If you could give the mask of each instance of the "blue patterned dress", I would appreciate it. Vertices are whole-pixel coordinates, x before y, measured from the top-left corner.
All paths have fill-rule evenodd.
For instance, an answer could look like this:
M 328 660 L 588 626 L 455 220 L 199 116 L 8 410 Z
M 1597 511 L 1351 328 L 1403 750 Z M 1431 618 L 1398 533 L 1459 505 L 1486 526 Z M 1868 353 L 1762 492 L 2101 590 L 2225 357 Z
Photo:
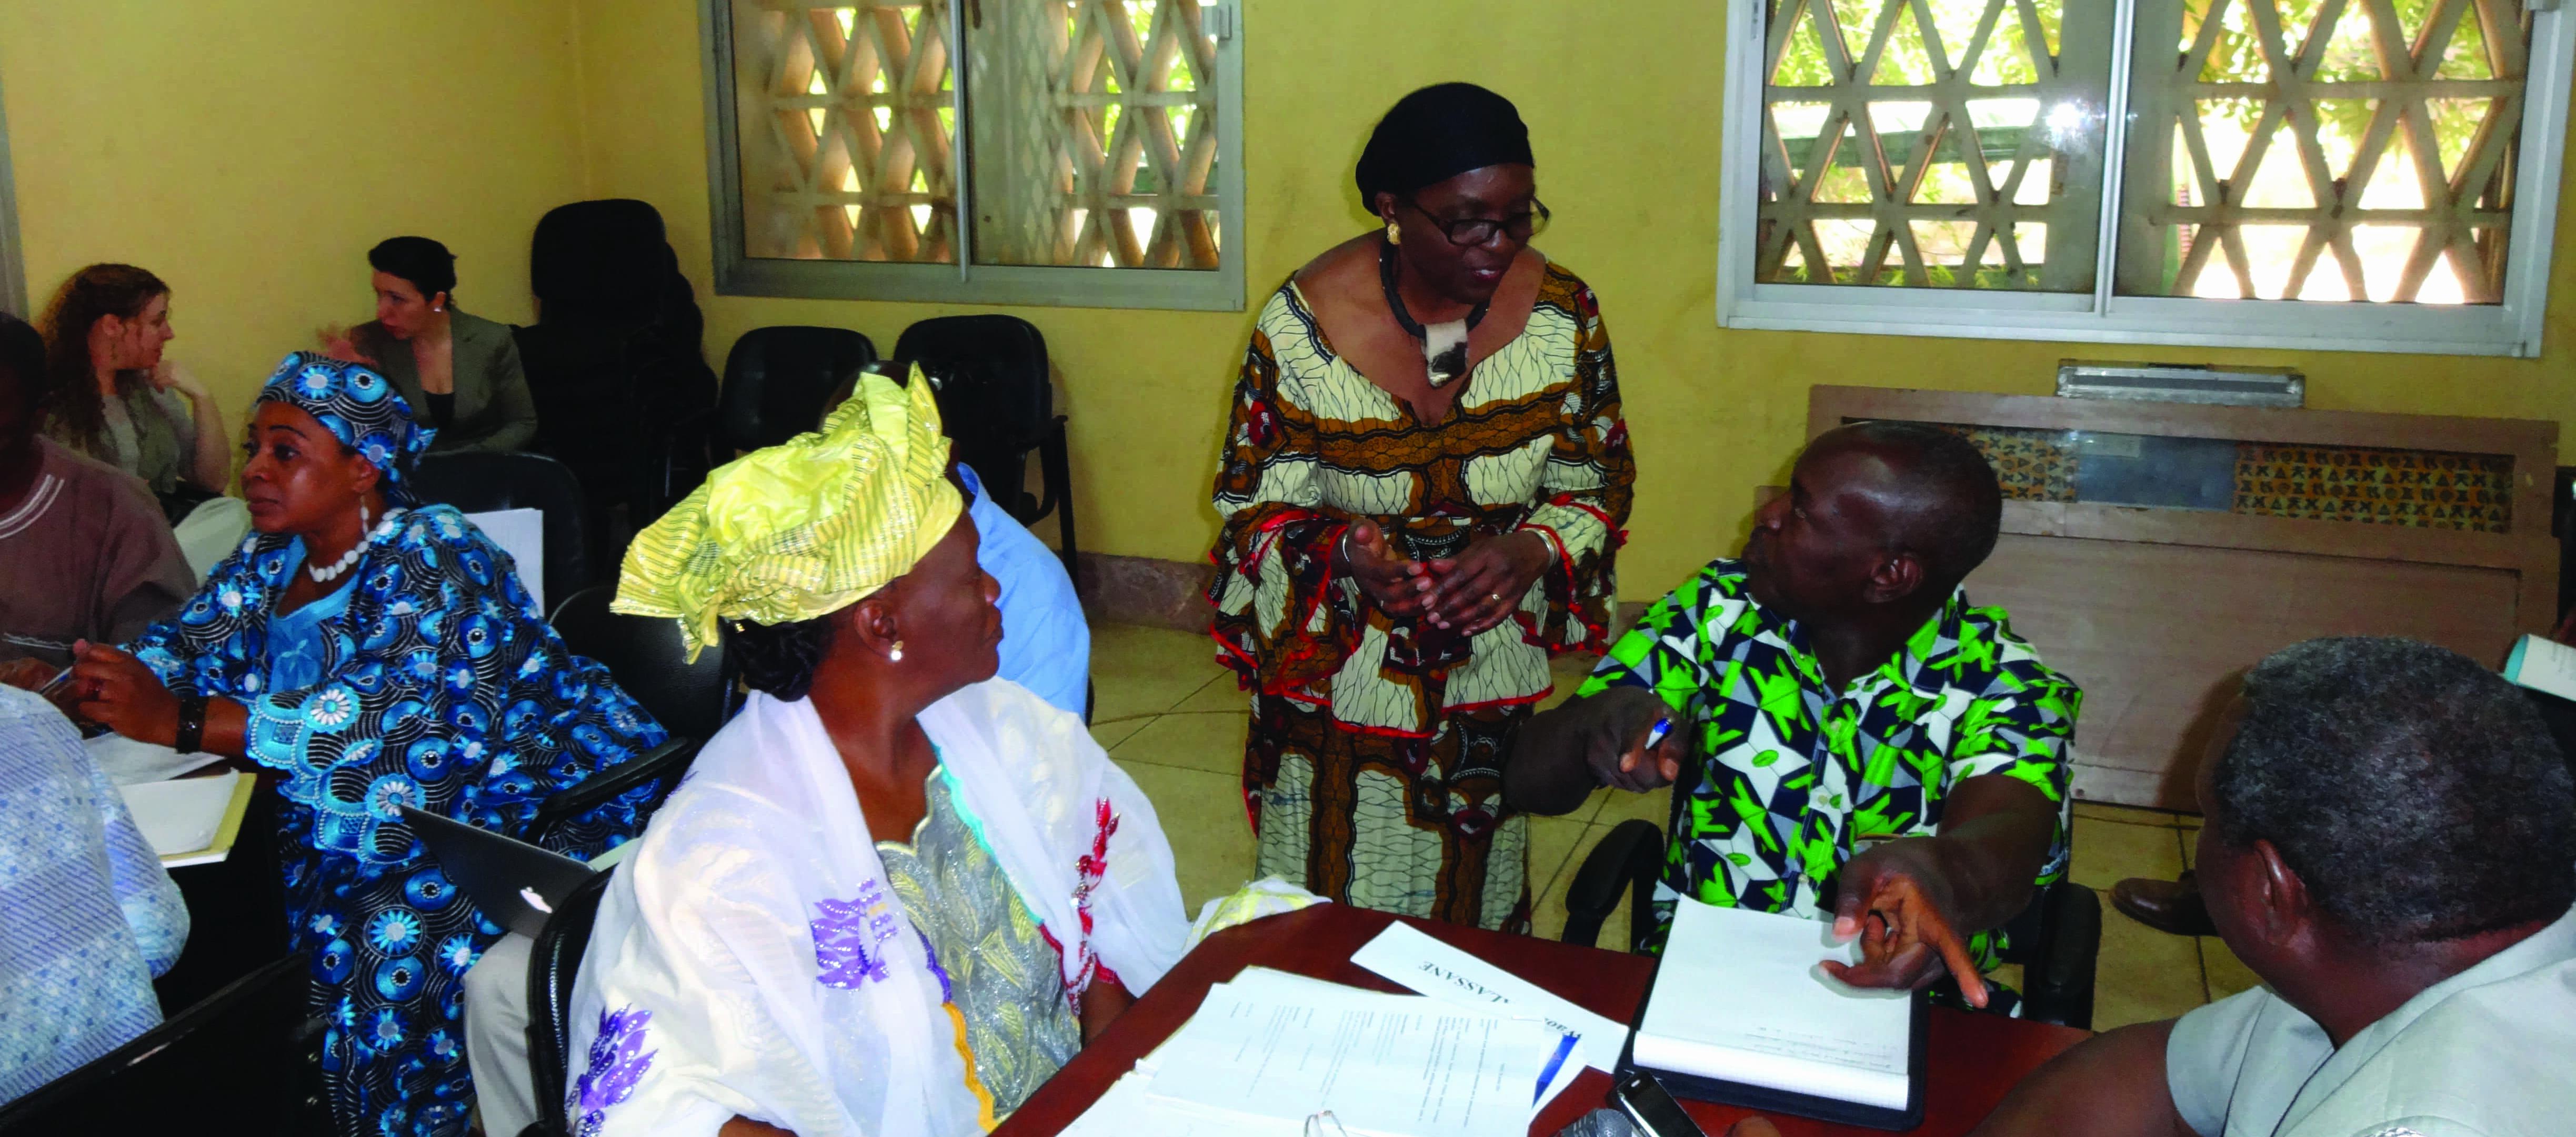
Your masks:
M 543 798 L 663 741 L 667 734 L 592 661 L 570 655 L 523 586 L 509 557 L 452 507 L 393 510 L 370 534 L 351 583 L 287 615 L 274 610 L 304 560 L 300 539 L 256 534 L 214 571 L 176 620 L 151 627 L 131 648 L 168 686 L 241 701 L 250 709 L 244 748 L 252 761 L 284 772 L 279 847 L 294 943 L 312 954 L 314 1012 L 328 1018 L 323 1065 L 339 1127 L 346 1133 L 455 1134 L 465 1131 L 472 1095 L 462 1036 L 463 975 L 502 931 L 460 896 L 399 817 L 404 803 L 507 833 L 523 834 Z M 547 846 L 584 859 L 635 836 L 648 785 L 583 816 L 546 839 Z

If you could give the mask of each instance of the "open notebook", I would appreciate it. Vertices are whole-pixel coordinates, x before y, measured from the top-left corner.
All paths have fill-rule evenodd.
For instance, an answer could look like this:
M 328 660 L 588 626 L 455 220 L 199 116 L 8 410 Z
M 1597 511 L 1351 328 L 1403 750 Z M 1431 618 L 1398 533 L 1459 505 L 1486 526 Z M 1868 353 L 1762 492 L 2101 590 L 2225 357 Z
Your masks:
M 1825 958 L 1855 959 L 1856 946 L 1832 942 L 1829 922 L 1707 905 L 1684 899 L 1677 902 L 1673 928 L 1632 1042 L 1631 1063 L 1654 1074 L 1674 1094 L 1876 1128 L 1908 1129 L 1922 1118 L 1925 1004 L 1921 994 L 1853 989 L 1825 975 L 1818 963 Z

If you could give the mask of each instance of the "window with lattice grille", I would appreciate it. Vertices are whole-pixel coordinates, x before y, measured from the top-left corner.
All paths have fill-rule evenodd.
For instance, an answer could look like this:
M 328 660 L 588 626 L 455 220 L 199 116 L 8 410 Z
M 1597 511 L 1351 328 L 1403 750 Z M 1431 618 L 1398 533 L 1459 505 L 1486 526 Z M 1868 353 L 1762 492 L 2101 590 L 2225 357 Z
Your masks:
M 1241 308 L 1237 0 L 944 0 L 827 4 L 772 0 L 708 0 L 708 37 L 719 68 L 709 97 L 720 291 L 762 294 L 1194 308 Z
M 1733 10 L 1719 291 L 1721 321 L 1731 326 L 2132 342 L 2207 343 L 2537 355 L 2576 36 L 2566 13 L 2529 10 L 2521 0 L 1750 0 Z

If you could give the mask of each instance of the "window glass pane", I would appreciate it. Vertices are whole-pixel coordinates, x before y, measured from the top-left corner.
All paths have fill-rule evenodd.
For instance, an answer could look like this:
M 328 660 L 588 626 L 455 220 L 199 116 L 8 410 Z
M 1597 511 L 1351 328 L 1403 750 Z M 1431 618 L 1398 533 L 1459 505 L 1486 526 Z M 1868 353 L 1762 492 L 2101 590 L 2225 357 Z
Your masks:
M 748 257 L 954 264 L 957 257 L 953 83 L 948 0 L 847 4 L 807 4 L 769 0 L 733 0 L 737 145 L 741 172 L 745 251 Z
M 970 100 L 975 262 L 989 264 L 1216 270 L 1219 266 L 1217 41 L 1209 12 L 1216 0 L 982 0 L 969 6 Z
M 2072 292 L 2091 291 L 2095 278 L 2112 30 L 2109 4 L 2035 0 L 1770 0 L 1755 280 L 1764 283 L 1850 284 Z
M 2123 295 L 2455 304 L 2499 302 L 2505 267 L 2530 19 L 2521 4 L 2494 0 L 2139 0 L 2133 61 L 2132 118 L 2117 289 Z
M 1995 467 L 2007 499 L 2213 511 L 2244 515 L 2503 533 L 2512 529 L 2513 459 L 2506 455 L 2351 446 L 2314 445 L 1942 423 L 1932 424 L 1969 438 Z

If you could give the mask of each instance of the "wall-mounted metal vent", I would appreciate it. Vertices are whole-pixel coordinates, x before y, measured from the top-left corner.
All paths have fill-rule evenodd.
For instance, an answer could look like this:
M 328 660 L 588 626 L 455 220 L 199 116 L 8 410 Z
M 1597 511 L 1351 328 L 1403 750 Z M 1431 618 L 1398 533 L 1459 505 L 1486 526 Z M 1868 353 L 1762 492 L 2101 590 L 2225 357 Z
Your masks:
M 2304 406 L 2304 375 L 2289 368 L 2219 367 L 2208 365 L 2062 360 L 2057 374 L 2057 395 L 2065 397 L 2243 406 L 2298 408 Z

